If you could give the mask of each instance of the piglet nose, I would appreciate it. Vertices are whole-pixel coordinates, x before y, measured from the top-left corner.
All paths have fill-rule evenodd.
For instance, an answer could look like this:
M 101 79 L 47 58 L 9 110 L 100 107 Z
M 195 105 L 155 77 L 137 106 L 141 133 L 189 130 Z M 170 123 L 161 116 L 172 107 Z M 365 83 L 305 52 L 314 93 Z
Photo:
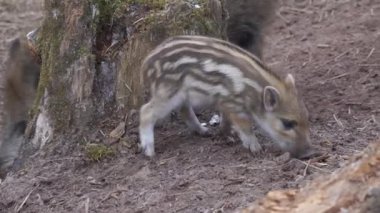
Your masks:
M 297 152 L 292 153 L 292 156 L 296 158 L 301 160 L 305 160 L 317 157 L 321 155 L 321 152 L 320 152 L 314 148 L 310 146 L 306 146 L 301 149 L 296 151 Z

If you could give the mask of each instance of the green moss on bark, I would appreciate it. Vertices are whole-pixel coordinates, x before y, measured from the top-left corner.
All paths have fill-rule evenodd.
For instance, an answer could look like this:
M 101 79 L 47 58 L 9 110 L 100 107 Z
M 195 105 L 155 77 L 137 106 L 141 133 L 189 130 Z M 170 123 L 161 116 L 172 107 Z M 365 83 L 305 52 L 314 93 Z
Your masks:
M 45 90 L 49 88 L 49 84 L 51 84 L 52 76 L 54 70 L 60 69 L 61 65 L 59 58 L 59 50 L 61 45 L 63 32 L 62 24 L 63 22 L 63 17 L 59 14 L 58 9 L 58 4 L 54 4 L 52 1 L 51 4 L 46 4 L 46 9 L 49 11 L 54 11 L 58 13 L 54 14 L 50 14 L 53 16 L 45 19 L 41 29 L 39 39 L 37 44 L 38 46 L 38 50 L 41 54 L 42 61 L 40 78 L 35 100 L 34 106 L 32 110 L 32 114 L 35 115 L 38 113 L 38 108 L 44 95 Z
M 167 1 L 168 0 L 127 0 L 125 1 L 129 4 L 136 4 L 145 5 L 151 8 L 152 9 L 164 9 L 165 5 Z
M 46 91 L 49 97 L 43 105 L 48 112 L 51 121 L 55 131 L 64 131 L 70 124 L 73 112 L 75 108 L 70 92 L 70 79 L 67 72 L 69 67 L 77 60 L 84 55 L 91 54 L 90 47 L 83 39 L 88 39 L 86 33 L 75 32 L 75 25 L 66 22 L 71 19 L 66 18 L 64 13 L 66 5 L 59 0 L 46 1 L 45 5 L 48 16 L 45 19 L 41 27 L 40 35 L 37 42 L 38 50 L 41 54 L 42 61 L 40 79 L 37 90 L 35 102 L 31 112 L 33 116 L 37 115 L 39 111 L 39 107 Z M 77 20 L 83 23 L 88 23 L 88 20 L 82 20 L 88 16 L 84 15 Z M 68 33 L 70 29 L 74 32 L 72 34 Z M 85 13 L 87 10 L 83 9 Z M 76 5 L 70 5 L 75 7 Z M 72 22 L 76 24 L 78 22 Z

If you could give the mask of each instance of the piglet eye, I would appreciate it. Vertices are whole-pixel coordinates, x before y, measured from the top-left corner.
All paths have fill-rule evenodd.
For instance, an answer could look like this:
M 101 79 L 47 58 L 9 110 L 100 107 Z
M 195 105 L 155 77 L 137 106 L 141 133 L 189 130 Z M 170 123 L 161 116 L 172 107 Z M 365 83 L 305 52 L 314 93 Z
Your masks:
M 295 127 L 297 124 L 298 123 L 294 120 L 285 119 L 281 119 L 281 121 L 283 125 L 285 130 L 290 130 L 294 128 L 295 128 Z

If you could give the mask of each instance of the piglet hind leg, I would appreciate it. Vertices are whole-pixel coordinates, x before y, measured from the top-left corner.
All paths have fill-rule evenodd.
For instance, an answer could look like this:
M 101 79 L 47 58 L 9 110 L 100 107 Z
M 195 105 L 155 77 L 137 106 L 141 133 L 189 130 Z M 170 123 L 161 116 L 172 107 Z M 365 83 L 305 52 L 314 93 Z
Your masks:
M 187 103 L 186 103 L 182 105 L 180 109 L 180 113 L 183 118 L 184 119 L 186 124 L 191 131 L 203 136 L 207 136 L 208 134 L 208 128 L 201 125 L 191 105 Z
M 226 114 L 225 116 L 222 112 L 218 113 L 220 114 L 220 121 L 219 128 L 220 126 L 219 133 L 219 134 L 223 136 L 223 137 L 227 137 L 231 135 L 232 133 L 231 122 L 228 118 Z
M 154 97 L 147 103 L 142 106 L 140 110 L 140 114 L 139 133 L 140 141 L 139 148 L 143 151 L 146 156 L 152 157 L 155 155 L 154 140 L 154 128 L 157 121 L 165 117 L 172 111 L 182 104 L 183 100 L 183 96 L 179 93 L 170 98 L 164 97 L 157 97 L 159 96 Z

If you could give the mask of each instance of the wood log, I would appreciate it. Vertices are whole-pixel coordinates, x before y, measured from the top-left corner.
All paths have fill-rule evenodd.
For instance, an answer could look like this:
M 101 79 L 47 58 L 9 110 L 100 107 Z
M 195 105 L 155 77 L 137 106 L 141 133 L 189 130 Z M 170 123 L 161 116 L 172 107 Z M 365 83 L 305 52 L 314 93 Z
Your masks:
M 371 213 L 380 212 L 380 139 L 370 145 L 362 152 L 358 155 L 352 158 L 345 166 L 328 176 L 323 176 L 316 179 L 300 189 L 290 189 L 270 192 L 262 199 L 245 209 L 238 212 L 243 213 L 293 213 L 342 213 L 346 212 L 355 213 L 369 212 Z

